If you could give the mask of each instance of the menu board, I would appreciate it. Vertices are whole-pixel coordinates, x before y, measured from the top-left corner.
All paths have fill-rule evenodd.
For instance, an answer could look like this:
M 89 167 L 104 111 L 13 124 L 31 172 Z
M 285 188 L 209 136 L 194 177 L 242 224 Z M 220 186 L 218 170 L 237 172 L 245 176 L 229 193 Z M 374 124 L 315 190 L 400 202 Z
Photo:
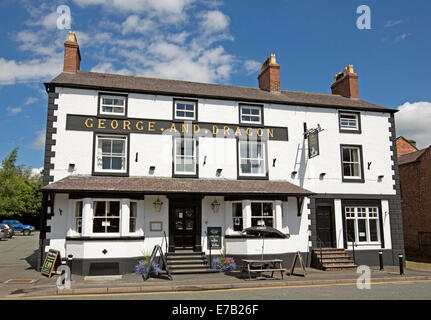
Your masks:
M 61 256 L 59 251 L 50 249 L 46 255 L 45 258 L 44 262 L 41 269 L 41 274 L 46 275 L 50 278 L 54 269 L 57 264 L 61 263 Z
M 221 240 L 222 234 L 222 228 L 220 227 L 207 227 L 207 234 L 208 242 L 207 240 L 208 248 L 209 249 L 221 249 L 222 247 L 222 238 Z

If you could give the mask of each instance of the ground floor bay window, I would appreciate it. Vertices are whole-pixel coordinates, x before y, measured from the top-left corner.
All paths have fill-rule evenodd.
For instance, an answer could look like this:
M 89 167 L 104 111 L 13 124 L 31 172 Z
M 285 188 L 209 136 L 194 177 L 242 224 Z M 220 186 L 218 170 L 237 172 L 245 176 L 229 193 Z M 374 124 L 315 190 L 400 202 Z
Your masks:
M 378 207 L 349 207 L 345 206 L 345 222 L 347 241 L 348 243 L 367 244 L 375 244 L 380 243 L 380 233 Z

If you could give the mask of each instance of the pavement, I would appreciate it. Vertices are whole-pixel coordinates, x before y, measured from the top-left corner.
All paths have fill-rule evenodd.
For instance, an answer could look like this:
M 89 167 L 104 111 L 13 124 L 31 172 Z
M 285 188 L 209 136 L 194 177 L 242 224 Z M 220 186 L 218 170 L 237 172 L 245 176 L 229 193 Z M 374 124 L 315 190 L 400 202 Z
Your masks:
M 307 273 L 304 277 L 300 268 L 295 269 L 295 274 L 290 276 L 284 275 L 284 279 L 280 278 L 280 273 L 275 273 L 273 278 L 254 278 L 249 280 L 246 273 L 242 279 L 238 270 L 228 273 L 193 274 L 173 275 L 173 280 L 169 280 L 166 276 L 151 277 L 145 282 L 141 275 L 127 274 L 119 276 L 102 276 L 86 277 L 72 274 L 71 289 L 57 289 L 56 283 L 59 275 L 55 275 L 49 278 L 41 274 L 35 270 L 36 256 L 38 240 L 38 233 L 28 237 L 18 236 L 0 243 L 0 299 L 54 299 L 73 295 L 133 293 L 152 292 L 156 293 L 165 292 L 189 292 L 215 290 L 222 290 L 246 288 L 315 286 L 345 284 L 356 284 L 361 275 L 354 270 L 336 271 L 325 271 L 308 268 Z M 371 283 L 392 283 L 405 281 L 410 282 L 431 280 L 431 271 L 417 270 L 406 268 L 404 275 L 400 275 L 398 267 L 385 266 L 383 271 L 378 270 L 378 267 L 371 267 Z

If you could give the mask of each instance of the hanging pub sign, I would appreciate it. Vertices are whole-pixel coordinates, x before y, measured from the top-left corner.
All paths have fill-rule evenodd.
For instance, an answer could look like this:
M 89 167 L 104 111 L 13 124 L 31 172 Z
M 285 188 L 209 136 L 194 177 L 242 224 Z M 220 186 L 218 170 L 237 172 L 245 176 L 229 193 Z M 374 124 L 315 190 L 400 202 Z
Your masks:
M 308 133 L 308 149 L 309 157 L 310 159 L 318 155 L 319 155 L 319 141 L 318 137 L 319 131 L 317 130 L 313 130 Z
M 221 249 L 222 247 L 221 234 L 222 236 L 222 228 L 220 227 L 207 227 L 208 247 L 208 249 Z

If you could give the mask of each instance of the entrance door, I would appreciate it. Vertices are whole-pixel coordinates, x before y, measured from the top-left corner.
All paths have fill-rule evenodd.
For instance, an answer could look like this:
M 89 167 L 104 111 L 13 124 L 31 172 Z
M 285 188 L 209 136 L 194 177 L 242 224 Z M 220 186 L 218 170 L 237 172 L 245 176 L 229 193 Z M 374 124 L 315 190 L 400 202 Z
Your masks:
M 174 236 L 175 247 L 195 247 L 196 229 L 196 211 L 194 207 L 175 207 L 174 210 L 175 227 Z
M 318 206 L 316 210 L 316 227 L 317 235 L 322 243 L 322 247 L 335 247 L 335 238 L 333 230 L 333 218 L 332 207 L 328 206 Z M 317 246 L 321 246 L 318 240 L 317 242 Z

